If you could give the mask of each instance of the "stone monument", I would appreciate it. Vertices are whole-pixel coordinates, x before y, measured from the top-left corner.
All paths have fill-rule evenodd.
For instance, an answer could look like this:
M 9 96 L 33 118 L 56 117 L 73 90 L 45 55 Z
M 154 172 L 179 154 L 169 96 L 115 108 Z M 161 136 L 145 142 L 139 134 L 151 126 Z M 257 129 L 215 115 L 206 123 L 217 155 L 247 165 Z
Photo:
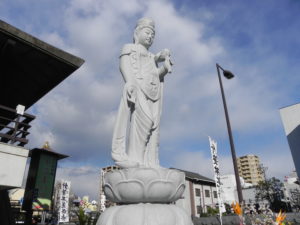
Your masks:
M 123 93 L 120 104 L 115 126 L 112 143 L 112 157 L 115 162 L 122 169 L 112 171 L 105 174 L 104 181 L 104 191 L 107 198 L 112 201 L 118 203 L 117 206 L 109 207 L 99 218 L 97 225 L 193 225 L 190 217 L 184 210 L 172 204 L 182 196 L 185 188 L 185 174 L 174 169 L 168 169 L 160 167 L 158 157 L 159 135 L 160 118 L 162 107 L 163 87 L 165 74 L 171 73 L 171 67 L 170 52 L 167 48 L 154 55 L 148 51 L 153 42 L 155 34 L 155 26 L 154 21 L 148 18 L 141 18 L 137 23 L 134 33 L 134 43 L 125 44 L 121 51 L 120 58 L 120 70 L 125 82 Z

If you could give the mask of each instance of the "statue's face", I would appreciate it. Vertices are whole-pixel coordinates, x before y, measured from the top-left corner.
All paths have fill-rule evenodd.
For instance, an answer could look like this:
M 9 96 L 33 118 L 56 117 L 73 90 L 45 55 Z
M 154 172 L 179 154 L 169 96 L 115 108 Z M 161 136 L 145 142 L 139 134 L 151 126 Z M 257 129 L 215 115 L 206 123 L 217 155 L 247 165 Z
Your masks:
M 137 33 L 137 43 L 138 43 L 146 47 L 147 48 L 148 48 L 152 45 L 154 38 L 155 34 L 153 30 L 147 27 L 143 28 Z

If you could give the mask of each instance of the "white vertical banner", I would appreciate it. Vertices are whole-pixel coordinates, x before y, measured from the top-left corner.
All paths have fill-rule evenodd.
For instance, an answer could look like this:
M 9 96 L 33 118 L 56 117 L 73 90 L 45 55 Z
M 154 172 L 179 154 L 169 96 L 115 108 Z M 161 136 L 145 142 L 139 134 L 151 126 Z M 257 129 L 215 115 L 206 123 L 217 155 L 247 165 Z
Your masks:
M 215 182 L 216 182 L 216 186 L 218 201 L 219 210 L 220 220 L 221 225 L 222 225 L 222 213 L 226 211 L 225 208 L 225 207 L 221 198 L 221 188 L 220 175 L 218 159 L 217 154 L 217 144 L 210 136 L 209 139 L 211 153 L 213 165 Z
M 105 204 L 106 200 L 106 197 L 104 193 L 101 193 L 100 196 L 100 212 L 104 212 L 106 208 Z
M 104 212 L 106 208 L 106 204 L 105 206 L 106 201 L 106 197 L 104 193 L 104 177 L 105 173 L 106 173 L 104 169 L 101 169 L 101 182 L 100 186 L 101 184 L 100 191 L 100 212 Z
M 69 222 L 69 200 L 70 188 L 71 182 L 69 181 L 61 181 L 59 195 L 59 202 L 58 219 L 58 223 L 63 222 Z

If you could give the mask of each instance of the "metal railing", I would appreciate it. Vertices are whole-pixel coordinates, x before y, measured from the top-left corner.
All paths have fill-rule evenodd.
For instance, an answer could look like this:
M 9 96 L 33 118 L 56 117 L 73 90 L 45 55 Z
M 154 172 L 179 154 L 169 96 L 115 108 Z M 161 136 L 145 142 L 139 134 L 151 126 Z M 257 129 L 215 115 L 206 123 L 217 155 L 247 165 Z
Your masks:
M 23 146 L 27 144 L 29 140 L 26 137 L 30 134 L 28 131 L 31 127 L 32 126 L 28 124 L 31 122 L 35 119 L 35 116 L 26 113 L 20 114 L 18 114 L 16 109 L 14 109 L 1 105 L 0 106 L 0 142 L 7 143 L 20 146 Z

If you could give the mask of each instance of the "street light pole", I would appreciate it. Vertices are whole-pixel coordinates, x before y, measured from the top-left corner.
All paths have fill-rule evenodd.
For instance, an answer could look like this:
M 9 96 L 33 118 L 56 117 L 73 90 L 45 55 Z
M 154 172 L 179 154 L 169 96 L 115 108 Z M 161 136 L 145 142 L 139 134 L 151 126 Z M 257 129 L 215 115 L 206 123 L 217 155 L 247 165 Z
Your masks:
M 216 64 L 218 75 L 219 81 L 222 97 L 225 115 L 230 144 L 233 163 L 236 181 L 239 203 L 242 203 L 243 201 L 242 190 L 239 175 L 237 164 L 235 149 L 233 139 L 230 122 L 228 113 L 226 101 L 222 83 L 222 81 L 220 73 L 220 68 L 223 72 L 224 76 L 228 79 L 230 79 L 234 77 L 234 76 L 230 71 L 226 70 L 225 70 L 218 64 Z

